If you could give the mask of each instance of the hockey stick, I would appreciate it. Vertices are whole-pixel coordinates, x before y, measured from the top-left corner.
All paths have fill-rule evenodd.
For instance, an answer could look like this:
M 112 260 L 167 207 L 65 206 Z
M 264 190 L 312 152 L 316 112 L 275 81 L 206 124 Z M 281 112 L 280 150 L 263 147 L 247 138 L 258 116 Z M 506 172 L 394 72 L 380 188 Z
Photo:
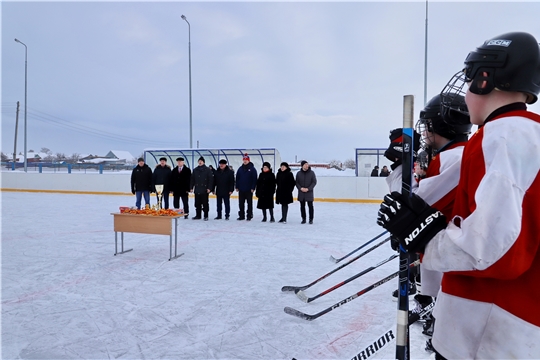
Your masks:
M 302 290 L 305 290 L 324 279 L 353 262 L 372 251 L 378 247 L 382 245 L 391 238 L 387 238 L 377 244 L 349 261 L 345 263 L 328 273 L 310 283 L 310 284 L 302 286 L 283 286 L 281 290 L 282 292 Z
M 308 298 L 302 290 L 295 290 L 297 297 L 304 302 L 307 303 L 311 302 L 316 299 L 323 296 L 344 285 L 358 278 L 392 260 L 399 256 L 395 254 L 388 258 L 382 261 L 375 265 L 370 267 L 351 277 L 345 280 L 326 290 L 315 296 Z
M 404 249 L 400 248 L 398 305 L 396 337 L 396 353 L 395 358 L 399 360 L 410 360 L 410 347 L 408 318 L 409 302 L 408 290 L 409 274 L 409 261 L 408 254 Z M 404 196 L 410 196 L 413 166 L 413 156 L 414 152 L 413 145 L 413 137 L 414 95 L 405 95 L 403 99 L 403 106 L 402 153 L 402 187 L 401 191 Z
M 343 260 L 361 249 L 374 241 L 387 233 L 388 233 L 388 231 L 384 231 L 384 232 L 375 237 L 362 245 L 348 254 L 338 259 L 334 258 L 331 254 L 330 259 L 330 260 L 336 263 L 337 263 Z
M 367 359 L 371 357 L 391 343 L 395 340 L 394 329 L 389 329 L 380 336 L 376 340 L 372 342 L 355 356 L 350 360 L 363 360 Z M 435 302 L 433 301 L 420 312 L 409 315 L 408 320 L 410 326 L 427 315 L 432 312 Z
M 304 319 L 305 320 L 311 321 L 351 301 L 364 294 L 385 283 L 398 276 L 399 272 L 396 272 L 372 284 L 360 291 L 344 299 L 328 308 L 321 311 L 317 313 L 312 315 L 306 314 L 295 309 L 289 307 L 285 307 L 284 310 L 287 314 Z M 412 266 L 416 266 L 421 262 L 418 260 L 409 265 Z

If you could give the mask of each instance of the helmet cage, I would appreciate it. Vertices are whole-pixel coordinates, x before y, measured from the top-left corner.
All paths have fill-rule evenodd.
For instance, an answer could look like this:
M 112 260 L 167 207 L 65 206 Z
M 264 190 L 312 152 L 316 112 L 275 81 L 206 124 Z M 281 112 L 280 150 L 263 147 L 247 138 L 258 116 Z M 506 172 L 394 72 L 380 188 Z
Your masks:
M 448 119 L 456 118 L 457 113 L 469 117 L 468 109 L 463 106 L 463 100 L 466 94 L 464 87 L 467 81 L 467 78 L 464 71 L 459 71 L 451 78 L 440 93 L 440 100 L 442 115 L 445 120 L 449 121 Z
M 433 128 L 433 122 L 431 118 L 426 118 L 421 115 L 426 112 L 421 112 L 420 119 L 416 122 L 415 126 L 415 130 L 420 136 L 420 140 L 419 138 L 421 148 L 427 151 L 431 148 L 434 141 L 434 136 L 435 132 Z

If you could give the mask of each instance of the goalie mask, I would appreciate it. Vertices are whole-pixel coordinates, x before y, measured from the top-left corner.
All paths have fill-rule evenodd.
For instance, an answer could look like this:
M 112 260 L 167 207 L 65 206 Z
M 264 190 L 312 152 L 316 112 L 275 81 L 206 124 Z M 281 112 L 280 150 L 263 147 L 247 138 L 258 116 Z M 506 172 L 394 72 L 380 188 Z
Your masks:
M 428 149 L 433 143 L 433 134 L 437 134 L 449 140 L 454 140 L 460 137 L 465 137 L 471 133 L 472 124 L 471 123 L 464 97 L 462 95 L 454 94 L 453 98 L 445 104 L 442 103 L 441 95 L 437 95 L 431 99 L 420 113 L 420 117 L 416 124 L 416 130 L 422 137 L 421 142 L 422 148 L 429 152 Z
M 540 92 L 540 48 L 538 43 L 532 35 L 522 32 L 514 32 L 501 35 L 486 41 L 474 51 L 470 52 L 464 62 L 465 68 L 451 79 L 441 93 L 443 103 L 452 102 L 454 95 L 464 95 L 463 86 L 469 82 L 469 91 L 478 95 L 485 95 L 496 89 L 502 91 L 522 92 L 527 95 L 527 104 L 534 104 L 537 100 L 537 96 Z

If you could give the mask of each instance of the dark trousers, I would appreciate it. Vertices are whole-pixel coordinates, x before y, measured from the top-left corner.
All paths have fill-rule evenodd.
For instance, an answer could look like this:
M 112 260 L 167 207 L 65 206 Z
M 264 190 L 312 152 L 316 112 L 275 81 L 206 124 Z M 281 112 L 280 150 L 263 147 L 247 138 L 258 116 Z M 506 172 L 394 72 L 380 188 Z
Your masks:
M 205 218 L 208 217 L 209 207 L 209 195 L 206 191 L 205 193 L 199 194 L 195 194 L 195 201 L 196 215 L 197 217 L 201 217 L 201 212 L 203 213 Z
M 179 209 L 180 207 L 180 198 L 182 199 L 183 207 L 184 214 L 189 214 L 189 195 L 187 192 L 183 192 L 179 193 L 175 192 L 173 196 L 173 204 L 175 209 Z
M 162 196 L 162 204 L 161 208 L 164 209 L 169 209 L 169 191 L 163 191 Z M 159 198 L 156 193 L 156 198 L 158 202 L 159 200 Z
M 313 201 L 300 201 L 300 204 L 301 216 L 304 221 L 306 218 L 306 211 L 305 207 L 306 203 L 307 202 L 309 213 L 309 219 L 313 221 L 314 213 Z
M 217 195 L 217 215 L 220 216 L 222 215 L 222 206 L 224 203 L 225 211 L 225 216 L 229 217 L 230 213 L 230 195 L 226 194 L 228 195 L 224 196 Z
M 244 218 L 245 214 L 250 220 L 253 216 L 253 193 L 250 191 L 239 191 L 239 214 L 240 218 Z M 246 202 L 247 200 L 247 213 L 245 213 L 245 206 L 244 202 Z
M 288 208 L 288 204 L 282 204 L 281 207 L 282 215 L 281 220 L 282 220 L 286 221 L 287 219 Z

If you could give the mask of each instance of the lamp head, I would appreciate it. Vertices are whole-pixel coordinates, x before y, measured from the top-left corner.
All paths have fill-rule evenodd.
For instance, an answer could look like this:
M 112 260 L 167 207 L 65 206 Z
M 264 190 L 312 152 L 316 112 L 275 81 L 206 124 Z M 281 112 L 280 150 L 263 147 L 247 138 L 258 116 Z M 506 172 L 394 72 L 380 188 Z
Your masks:
M 186 19 L 185 15 L 181 15 L 181 18 L 185 20 L 186 20 Z

